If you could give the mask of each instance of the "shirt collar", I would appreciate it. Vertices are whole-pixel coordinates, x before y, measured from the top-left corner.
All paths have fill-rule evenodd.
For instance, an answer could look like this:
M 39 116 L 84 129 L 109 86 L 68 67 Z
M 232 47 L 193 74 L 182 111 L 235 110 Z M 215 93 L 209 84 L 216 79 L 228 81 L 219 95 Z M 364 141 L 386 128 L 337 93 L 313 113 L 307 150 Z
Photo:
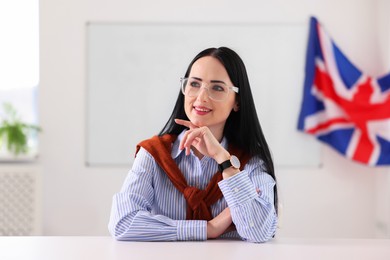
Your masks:
M 185 150 L 180 150 L 179 147 L 180 142 L 182 139 L 184 135 L 187 130 L 183 130 L 178 136 L 175 142 L 173 143 L 172 148 L 171 155 L 173 159 L 177 158 L 182 152 L 185 152 Z M 226 149 L 227 149 L 228 145 L 226 137 L 223 137 L 221 143 L 222 146 Z M 191 152 L 192 154 L 192 151 Z

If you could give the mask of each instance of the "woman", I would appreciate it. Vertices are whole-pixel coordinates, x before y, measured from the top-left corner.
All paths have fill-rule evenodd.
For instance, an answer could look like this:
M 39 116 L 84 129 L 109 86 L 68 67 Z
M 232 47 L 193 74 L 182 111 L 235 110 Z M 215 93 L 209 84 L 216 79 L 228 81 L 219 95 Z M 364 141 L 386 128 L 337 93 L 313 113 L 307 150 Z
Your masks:
M 253 242 L 265 242 L 274 236 L 277 225 L 277 191 L 273 163 L 270 152 L 259 123 L 245 67 L 240 57 L 231 49 L 224 47 L 207 49 L 198 54 L 190 64 L 184 77 L 181 81 L 181 89 L 172 114 L 159 135 L 140 143 L 137 148 L 137 154 L 132 168 L 126 179 L 120 192 L 114 196 L 109 226 L 110 233 L 119 240 L 154 241 L 203 240 L 220 237 L 237 238 Z

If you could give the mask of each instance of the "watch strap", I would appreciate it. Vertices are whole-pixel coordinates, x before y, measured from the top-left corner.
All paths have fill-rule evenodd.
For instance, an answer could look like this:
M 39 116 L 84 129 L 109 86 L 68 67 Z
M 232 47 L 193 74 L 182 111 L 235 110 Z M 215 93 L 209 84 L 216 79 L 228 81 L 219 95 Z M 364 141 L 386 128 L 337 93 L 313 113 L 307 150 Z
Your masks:
M 231 167 L 232 165 L 230 159 L 227 160 L 218 165 L 218 168 L 220 172 L 222 172 L 226 169 Z

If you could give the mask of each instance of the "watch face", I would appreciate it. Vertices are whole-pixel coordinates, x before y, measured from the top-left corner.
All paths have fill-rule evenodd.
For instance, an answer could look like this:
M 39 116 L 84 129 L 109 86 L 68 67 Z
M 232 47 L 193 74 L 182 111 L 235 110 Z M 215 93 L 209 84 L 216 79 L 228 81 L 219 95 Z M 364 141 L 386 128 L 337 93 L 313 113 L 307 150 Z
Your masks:
M 230 159 L 230 161 L 233 167 L 239 169 L 240 167 L 240 162 L 238 158 L 236 156 L 232 155 Z

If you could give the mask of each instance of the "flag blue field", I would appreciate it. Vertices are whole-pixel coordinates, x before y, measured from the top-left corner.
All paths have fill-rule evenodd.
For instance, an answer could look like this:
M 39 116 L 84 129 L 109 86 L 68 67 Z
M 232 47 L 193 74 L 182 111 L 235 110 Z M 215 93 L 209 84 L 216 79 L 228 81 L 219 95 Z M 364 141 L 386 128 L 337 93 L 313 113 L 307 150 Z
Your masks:
M 314 135 L 317 139 L 329 145 L 346 157 L 354 161 L 373 166 L 380 165 L 390 165 L 390 73 L 380 78 L 370 77 L 357 68 L 342 52 L 334 42 L 316 18 L 312 17 L 310 21 L 309 41 L 307 49 L 305 78 L 302 104 L 298 124 L 298 129 L 308 134 Z

